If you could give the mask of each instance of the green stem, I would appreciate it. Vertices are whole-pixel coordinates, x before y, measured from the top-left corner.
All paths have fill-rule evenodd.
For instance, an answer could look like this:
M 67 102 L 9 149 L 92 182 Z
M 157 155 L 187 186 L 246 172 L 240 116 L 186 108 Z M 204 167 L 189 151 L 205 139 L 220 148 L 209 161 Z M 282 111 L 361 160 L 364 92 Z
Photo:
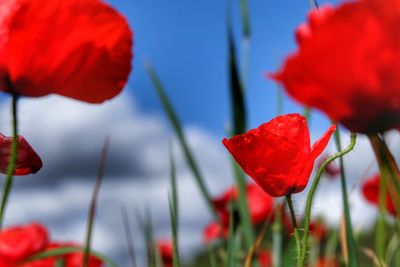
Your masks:
M 346 240 L 348 251 L 348 255 L 349 257 L 348 262 L 348 266 L 358 266 L 357 255 L 356 247 L 352 230 L 352 226 L 350 214 L 349 202 L 347 192 L 347 188 L 345 172 L 344 167 L 344 162 L 342 157 L 339 158 L 340 170 L 341 188 L 344 213 L 345 223 Z M 335 143 L 338 151 L 341 151 L 341 146 L 340 133 L 338 128 L 334 134 Z
M 297 261 L 298 267 L 302 267 L 300 259 L 301 259 L 301 249 L 300 238 L 298 232 L 298 227 L 297 225 L 295 213 L 291 196 L 291 194 L 287 195 L 286 194 L 286 198 L 290 213 L 292 222 L 294 228 L 294 232 L 296 247 L 296 251 Z
M 272 235 L 273 255 L 273 262 L 275 267 L 282 267 L 282 211 L 281 207 L 277 207 L 275 214 L 276 215 L 272 226 Z
M 331 157 L 324 162 L 319 169 L 308 194 L 306 202 L 305 218 L 304 225 L 304 233 L 302 241 L 302 251 L 300 259 L 300 266 L 304 266 L 304 261 L 305 261 L 308 244 L 309 233 L 311 213 L 311 208 L 314 195 L 319 182 L 322 175 L 327 165 L 336 159 L 341 157 L 350 152 L 354 147 L 356 143 L 356 134 L 352 132 L 351 136 L 351 140 L 349 146 L 345 149 L 336 153 L 336 154 Z
M 7 204 L 8 199 L 10 194 L 13 182 L 13 175 L 15 171 L 16 167 L 17 156 L 18 148 L 18 127 L 17 110 L 17 106 L 18 96 L 12 93 L 12 129 L 13 135 L 12 140 L 11 153 L 7 168 L 7 174 L 4 182 L 3 187 L 2 199 L 0 209 L 0 229 L 2 228 L 4 219 L 5 211 Z

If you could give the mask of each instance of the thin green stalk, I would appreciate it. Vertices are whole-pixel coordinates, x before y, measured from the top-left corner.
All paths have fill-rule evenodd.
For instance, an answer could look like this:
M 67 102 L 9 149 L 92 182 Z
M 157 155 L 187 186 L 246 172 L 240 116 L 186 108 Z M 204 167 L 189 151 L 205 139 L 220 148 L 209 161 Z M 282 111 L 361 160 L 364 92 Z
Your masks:
M 110 138 L 108 135 L 105 139 L 103 147 L 99 166 L 96 179 L 95 185 L 93 190 L 92 197 L 89 209 L 85 241 L 85 248 L 83 257 L 82 262 L 84 267 L 89 267 L 89 258 L 91 251 L 91 246 L 93 227 L 95 216 L 98 196 L 100 192 L 101 185 L 104 174 L 110 142 Z
M 385 178 L 381 178 L 379 181 L 379 191 L 378 200 L 379 212 L 376 226 L 375 237 L 375 244 L 376 256 L 377 256 L 379 260 L 383 260 L 385 255 L 386 239 L 386 224 L 385 220 L 386 210 L 386 200 L 387 190 L 386 185 Z
M 275 267 L 282 267 L 282 215 L 282 211 L 280 207 L 279 206 L 276 210 L 274 221 L 272 227 L 272 242 L 273 250 L 272 248 L 273 256 L 273 263 Z
M 343 204 L 344 212 L 346 239 L 347 246 L 348 250 L 349 259 L 348 264 L 349 267 L 353 267 L 358 266 L 358 263 L 356 246 L 353 234 L 350 213 L 349 202 L 347 192 L 346 178 L 345 174 L 343 157 L 339 157 L 341 186 Z M 341 151 L 341 146 L 340 133 L 338 128 L 334 134 L 335 143 L 338 151 Z M 351 138 L 355 137 L 355 133 L 351 133 Z M 355 146 L 355 139 L 354 144 Z
M 287 195 L 286 194 L 286 198 L 290 213 L 293 227 L 294 227 L 294 234 L 296 246 L 296 250 L 297 262 L 298 267 L 302 267 L 301 264 L 300 260 L 301 256 L 301 249 L 300 238 L 299 236 L 297 222 L 295 213 L 292 201 L 291 194 Z
M 177 136 L 177 138 L 182 148 L 185 158 L 203 197 L 207 203 L 210 210 L 216 222 L 220 220 L 215 209 L 212 203 L 211 196 L 206 185 L 205 180 L 203 176 L 192 152 L 186 140 L 184 132 L 180 121 L 172 105 L 160 80 L 155 70 L 150 62 L 146 61 L 145 66 L 150 78 L 162 104 L 168 118 Z
M 12 187 L 13 181 L 13 175 L 15 171 L 18 151 L 18 127 L 17 108 L 18 96 L 12 93 L 12 108 L 11 106 L 12 112 L 12 132 L 13 136 L 12 140 L 11 153 L 7 168 L 7 174 L 4 182 L 3 187 L 2 199 L 0 209 L 0 229 L 2 228 L 7 204 L 10 192 Z
M 356 143 L 356 133 L 351 133 L 351 139 L 350 143 L 347 148 L 343 150 L 338 152 L 323 163 L 319 169 L 315 178 L 312 184 L 309 192 L 307 196 L 305 213 L 304 228 L 304 233 L 302 241 L 302 251 L 300 261 L 300 266 L 304 266 L 304 264 L 308 248 L 309 229 L 310 227 L 311 211 L 313 198 L 322 175 L 327 165 L 336 159 L 340 158 L 351 151 L 354 147 Z

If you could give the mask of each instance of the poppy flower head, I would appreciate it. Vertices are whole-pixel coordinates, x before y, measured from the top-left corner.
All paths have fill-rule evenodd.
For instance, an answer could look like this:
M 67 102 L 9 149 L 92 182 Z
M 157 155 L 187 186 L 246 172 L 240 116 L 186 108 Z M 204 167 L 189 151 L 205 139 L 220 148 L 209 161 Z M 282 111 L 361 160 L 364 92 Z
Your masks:
M 46 248 L 49 242 L 48 233 L 45 227 L 37 223 L 33 223 L 25 226 L 17 226 L 3 229 L 0 233 L 0 259 L 6 262 L 16 263 L 23 260 L 32 255 L 41 251 Z
M 376 206 L 379 206 L 379 189 L 380 179 L 381 179 L 379 174 L 377 174 L 365 181 L 362 186 L 362 192 L 367 201 Z M 394 206 L 394 204 L 389 194 L 390 193 L 387 193 L 386 202 L 386 207 L 388 212 L 394 216 L 396 215 L 396 210 Z
M 91 103 L 100 103 L 117 95 L 122 89 L 126 82 L 131 69 L 132 47 L 132 34 L 124 17 L 108 5 L 99 0 L 62 0 L 46 1 L 24 0 L 7 0 L 0 2 L 0 11 L 2 15 L 0 21 L 0 86 L 1 90 L 19 95 L 35 97 L 44 96 L 50 94 L 57 94 Z
M 158 250 L 160 254 L 162 261 L 164 267 L 172 267 L 173 265 L 173 245 L 171 240 L 158 240 L 157 243 Z
M 325 113 L 332 119 L 339 122 L 352 131 L 366 133 L 382 132 L 400 126 L 400 60 L 400 31 L 398 27 L 400 20 L 400 6 L 399 1 L 391 0 L 383 2 L 378 0 L 357 0 L 343 3 L 336 7 L 313 11 L 309 17 L 308 22 L 297 29 L 296 37 L 299 46 L 298 50 L 287 58 L 281 70 L 271 75 L 273 79 L 281 83 L 288 93 L 294 98 L 306 106 L 319 109 Z
M 25 175 L 35 173 L 40 170 L 42 166 L 42 162 L 40 158 L 25 139 L 24 137 L 18 135 L 18 144 L 16 166 L 14 175 Z M 6 173 L 7 171 L 8 163 L 10 158 L 12 142 L 12 137 L 7 137 L 1 134 L 0 135 L 0 173 Z
M 338 261 L 337 259 L 333 259 L 319 258 L 316 264 L 316 267 L 338 267 L 340 266 Z
M 269 122 L 263 124 L 257 128 L 240 135 L 235 136 L 230 139 L 225 138 L 222 142 L 245 172 L 261 186 L 265 192 L 274 197 L 284 196 L 288 194 L 296 193 L 301 191 L 306 187 L 310 175 L 312 171 L 315 159 L 319 156 L 327 145 L 332 134 L 336 128 L 333 124 L 326 133 L 310 148 L 310 136 L 305 117 L 298 114 L 290 114 L 288 115 L 278 116 Z

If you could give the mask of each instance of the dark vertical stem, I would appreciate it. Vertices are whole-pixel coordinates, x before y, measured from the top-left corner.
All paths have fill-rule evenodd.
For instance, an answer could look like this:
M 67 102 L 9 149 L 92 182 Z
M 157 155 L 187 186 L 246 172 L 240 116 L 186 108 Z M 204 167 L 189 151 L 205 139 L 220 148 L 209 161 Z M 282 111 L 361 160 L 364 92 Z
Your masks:
M 110 141 L 110 137 L 107 136 L 104 142 L 98 171 L 96 179 L 95 187 L 94 187 L 88 215 L 88 222 L 87 226 L 86 235 L 84 255 L 82 262 L 84 267 L 88 267 L 90 253 L 91 247 L 91 240 L 94 220 L 96 211 L 97 201 L 101 186 L 103 176 L 104 176 L 105 167 L 109 148 Z
M 132 267 L 136 267 L 137 266 L 136 262 L 136 258 L 135 254 L 133 237 L 132 234 L 130 226 L 130 222 L 127 210 L 125 206 L 121 206 L 121 214 L 123 221 L 125 232 L 126 239 L 128 251 L 129 256 L 131 261 Z
M 13 175 L 15 171 L 17 158 L 18 148 L 18 127 L 17 108 L 18 96 L 12 93 L 12 108 L 11 106 L 12 112 L 12 140 L 11 153 L 7 168 L 7 175 L 4 182 L 3 189 L 2 199 L 0 209 L 0 229 L 2 228 L 4 219 L 5 211 L 12 186 L 13 182 Z

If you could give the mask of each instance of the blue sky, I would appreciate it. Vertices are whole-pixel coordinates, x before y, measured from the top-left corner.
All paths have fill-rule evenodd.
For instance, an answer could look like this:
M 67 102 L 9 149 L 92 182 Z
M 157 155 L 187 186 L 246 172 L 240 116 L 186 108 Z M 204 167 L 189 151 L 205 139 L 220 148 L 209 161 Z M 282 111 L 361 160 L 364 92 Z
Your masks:
M 135 33 L 135 48 L 134 70 L 131 75 L 129 86 L 141 109 L 146 112 L 162 113 L 159 101 L 144 70 L 143 61 L 147 59 L 152 62 L 162 80 L 177 111 L 184 124 L 195 124 L 205 128 L 219 136 L 224 135 L 224 126 L 230 117 L 227 66 L 226 1 L 205 0 L 201 1 L 161 1 L 157 0 L 139 1 L 113 0 L 109 2 L 122 12 L 128 19 Z M 276 97 L 277 85 L 262 76 L 267 71 L 275 71 L 287 54 L 295 50 L 293 34 L 295 27 L 303 22 L 310 7 L 307 0 L 265 1 L 250 1 L 251 28 L 250 65 L 248 78 L 247 104 L 249 115 L 249 127 L 255 127 L 276 115 Z M 240 13 L 238 7 L 239 1 L 233 1 L 232 16 L 238 46 L 240 44 Z M 286 98 L 284 105 L 284 113 L 300 112 L 301 109 Z M 318 117 L 316 125 L 320 125 L 321 121 Z

